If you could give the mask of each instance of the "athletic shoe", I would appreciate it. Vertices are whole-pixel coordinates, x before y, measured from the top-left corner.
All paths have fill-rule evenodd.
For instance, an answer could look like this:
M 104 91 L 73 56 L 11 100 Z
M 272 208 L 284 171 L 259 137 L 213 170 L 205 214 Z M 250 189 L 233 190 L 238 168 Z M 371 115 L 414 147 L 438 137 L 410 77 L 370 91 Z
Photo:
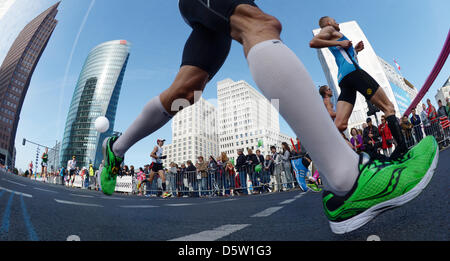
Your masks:
M 365 153 L 361 154 L 359 167 L 360 173 L 358 178 L 352 190 L 344 196 L 338 196 L 330 192 L 325 191 L 323 195 L 323 204 L 326 215 L 330 222 L 330 226 L 332 231 L 337 234 L 342 234 L 350 232 L 361 227 L 383 212 L 390 209 L 401 206 L 410 201 L 419 195 L 423 189 L 427 186 L 433 175 L 437 165 L 439 156 L 439 150 L 435 137 L 429 136 L 424 139 L 415 147 L 398 160 L 388 160 L 384 161 L 375 159 L 370 159 L 369 155 Z
M 311 184 L 307 184 L 307 187 L 313 191 L 314 192 L 320 192 L 323 190 L 316 185 L 318 184 L 312 183 Z
M 167 192 L 165 192 L 162 194 L 162 198 L 167 198 L 171 196 L 171 194 Z
M 104 165 L 101 173 L 100 182 L 100 186 L 103 193 L 107 195 L 111 195 L 114 193 L 116 184 L 117 176 L 120 171 L 120 166 L 124 159 L 119 157 L 115 156 L 112 150 L 112 146 L 114 142 L 119 138 L 114 136 L 109 138 L 105 139 L 103 145 Z

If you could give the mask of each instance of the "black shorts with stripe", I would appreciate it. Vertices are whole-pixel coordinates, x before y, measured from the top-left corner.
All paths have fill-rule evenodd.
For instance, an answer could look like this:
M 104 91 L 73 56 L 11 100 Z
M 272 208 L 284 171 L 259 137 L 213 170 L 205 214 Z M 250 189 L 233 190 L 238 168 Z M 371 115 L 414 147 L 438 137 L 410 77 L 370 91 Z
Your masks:
M 379 88 L 379 84 L 368 73 L 361 69 L 357 69 L 344 77 L 339 84 L 341 89 L 341 93 L 337 101 L 344 101 L 354 105 L 356 101 L 357 92 L 360 92 L 369 102 L 373 96 Z
M 236 7 L 241 4 L 247 4 L 257 7 L 253 0 L 179 0 L 179 7 L 181 14 L 188 24 L 193 30 L 185 45 L 183 55 L 181 66 L 189 65 L 198 67 L 208 73 L 210 81 L 223 65 L 229 53 L 231 47 L 232 39 L 230 35 L 230 19 Z
M 157 172 L 161 170 L 165 170 L 163 168 L 163 164 L 159 163 L 154 163 L 154 162 L 150 165 L 150 169 L 154 172 Z

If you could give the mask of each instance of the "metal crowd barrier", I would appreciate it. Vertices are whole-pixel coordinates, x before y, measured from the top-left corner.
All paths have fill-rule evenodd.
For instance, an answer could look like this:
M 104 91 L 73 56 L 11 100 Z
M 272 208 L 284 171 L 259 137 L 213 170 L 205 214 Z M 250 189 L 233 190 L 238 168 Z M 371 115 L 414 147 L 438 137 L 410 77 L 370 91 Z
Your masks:
M 432 122 L 425 125 L 422 123 L 418 125 L 414 125 L 410 131 L 403 131 L 403 135 L 409 148 L 410 148 L 418 144 L 424 137 L 429 136 L 434 136 L 436 139 L 441 149 L 450 146 L 450 124 L 447 117 L 441 117 Z
M 255 171 L 255 166 L 245 166 L 231 171 L 219 166 L 213 169 L 209 168 L 206 172 L 194 171 L 189 171 L 173 173 L 165 172 L 166 184 L 166 191 L 175 196 L 185 197 L 221 196 L 242 195 L 287 190 L 299 187 L 295 180 L 292 168 L 286 170 L 282 165 L 277 165 L 272 169 L 267 171 L 263 169 L 259 172 Z M 161 178 L 156 175 L 151 185 L 148 181 L 143 181 L 144 190 L 146 194 L 155 196 L 161 193 L 162 187 Z

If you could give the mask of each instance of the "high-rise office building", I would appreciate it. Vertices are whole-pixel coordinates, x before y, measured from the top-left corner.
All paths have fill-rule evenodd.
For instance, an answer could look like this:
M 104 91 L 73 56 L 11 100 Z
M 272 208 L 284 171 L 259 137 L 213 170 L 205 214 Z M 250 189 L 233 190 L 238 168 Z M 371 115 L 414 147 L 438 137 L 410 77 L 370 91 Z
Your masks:
M 195 104 L 184 109 L 175 115 L 172 121 L 172 144 L 168 144 L 164 146 L 164 154 L 167 155 L 167 159 L 163 161 L 165 167 L 169 168 L 169 164 L 172 162 L 179 164 L 184 163 L 188 160 L 190 160 L 195 164 L 197 160 L 198 156 L 203 156 L 206 162 L 211 155 L 215 157 L 219 155 L 219 146 L 217 128 L 217 114 L 215 106 L 201 97 Z
M 440 99 L 445 106 L 446 104 L 446 99 L 449 98 L 450 98 L 450 76 L 442 87 L 438 89 L 437 94 L 435 95 L 436 105 Z
M 13 161 L 14 147 L 18 123 L 19 123 L 21 109 L 34 71 L 39 61 L 56 26 L 57 22 L 55 18 L 58 11 L 59 2 L 54 5 L 42 13 L 25 26 L 12 45 L 0 68 L 0 164 L 4 164 L 13 168 Z
M 89 54 L 81 71 L 71 102 L 66 123 L 63 140 L 61 146 L 60 165 L 65 167 L 72 156 L 76 156 L 78 166 L 83 167 L 87 167 L 91 162 L 97 168 L 100 164 L 103 158 L 102 153 L 102 143 L 105 138 L 112 135 L 114 127 L 116 112 L 120 93 L 125 72 L 129 57 L 130 44 L 125 40 L 117 40 L 103 43 L 94 48 Z M 98 133 L 95 128 L 95 121 L 99 116 L 104 116 L 109 119 L 110 127 L 108 131 L 102 134 Z
M 396 112 L 397 117 L 401 116 L 398 104 L 397 104 L 394 93 L 382 65 L 371 44 L 355 20 L 350 22 L 340 23 L 341 32 L 355 44 L 362 40 L 365 46 L 365 50 L 358 54 L 358 60 L 360 67 L 372 76 L 378 83 L 385 92 L 388 98 L 393 102 Z M 336 64 L 334 56 L 328 48 L 317 49 L 319 59 L 328 82 L 329 87 L 333 90 L 334 96 L 333 102 L 336 106 L 338 96 L 340 95 L 340 88 L 338 82 L 338 68 Z M 362 95 L 358 93 L 353 112 L 349 120 L 348 130 L 349 130 L 353 127 L 361 128 L 362 124 L 366 122 L 368 107 L 366 100 Z M 313 35 L 317 35 L 321 29 L 313 29 Z M 383 113 L 381 112 L 377 114 L 379 120 Z
M 278 100 L 272 101 L 268 101 L 265 97 L 249 84 L 244 81 L 239 81 L 235 82 L 230 79 L 226 79 L 217 83 L 218 111 L 218 129 L 220 152 L 226 152 L 230 158 L 237 158 L 237 149 L 243 149 L 246 155 L 248 149 L 252 149 L 254 153 L 256 149 L 260 149 L 261 153 L 265 155 L 270 152 L 270 146 L 274 145 L 280 151 L 282 142 L 289 142 L 289 136 L 280 133 L 279 114 L 276 108 L 279 104 Z
M 418 91 L 414 86 L 401 75 L 396 71 L 395 67 L 387 62 L 383 58 L 378 57 L 387 78 L 392 88 L 395 98 L 396 102 L 397 102 L 400 114 L 403 115 L 417 95 Z M 422 109 L 418 108 L 417 112 L 419 113 Z

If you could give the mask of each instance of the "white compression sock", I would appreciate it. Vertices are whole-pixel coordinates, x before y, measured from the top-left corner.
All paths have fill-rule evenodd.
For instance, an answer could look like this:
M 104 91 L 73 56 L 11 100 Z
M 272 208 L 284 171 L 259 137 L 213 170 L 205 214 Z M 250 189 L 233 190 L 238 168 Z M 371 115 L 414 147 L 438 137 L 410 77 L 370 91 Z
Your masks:
M 309 74 L 299 58 L 284 44 L 279 40 L 269 40 L 257 44 L 250 50 L 247 58 L 253 78 L 260 89 L 268 100 L 278 99 L 280 106 L 279 111 L 306 147 L 314 163 L 325 178 L 332 192 L 342 194 L 351 190 L 359 174 L 358 166 L 360 157 L 350 148 L 342 137 L 329 115 Z
M 172 119 L 172 116 L 166 111 L 161 102 L 159 96 L 153 99 L 147 103 L 142 112 L 133 123 L 126 131 L 113 145 L 113 151 L 115 155 L 119 157 L 123 157 L 128 149 L 136 143 L 154 132 L 163 126 Z

